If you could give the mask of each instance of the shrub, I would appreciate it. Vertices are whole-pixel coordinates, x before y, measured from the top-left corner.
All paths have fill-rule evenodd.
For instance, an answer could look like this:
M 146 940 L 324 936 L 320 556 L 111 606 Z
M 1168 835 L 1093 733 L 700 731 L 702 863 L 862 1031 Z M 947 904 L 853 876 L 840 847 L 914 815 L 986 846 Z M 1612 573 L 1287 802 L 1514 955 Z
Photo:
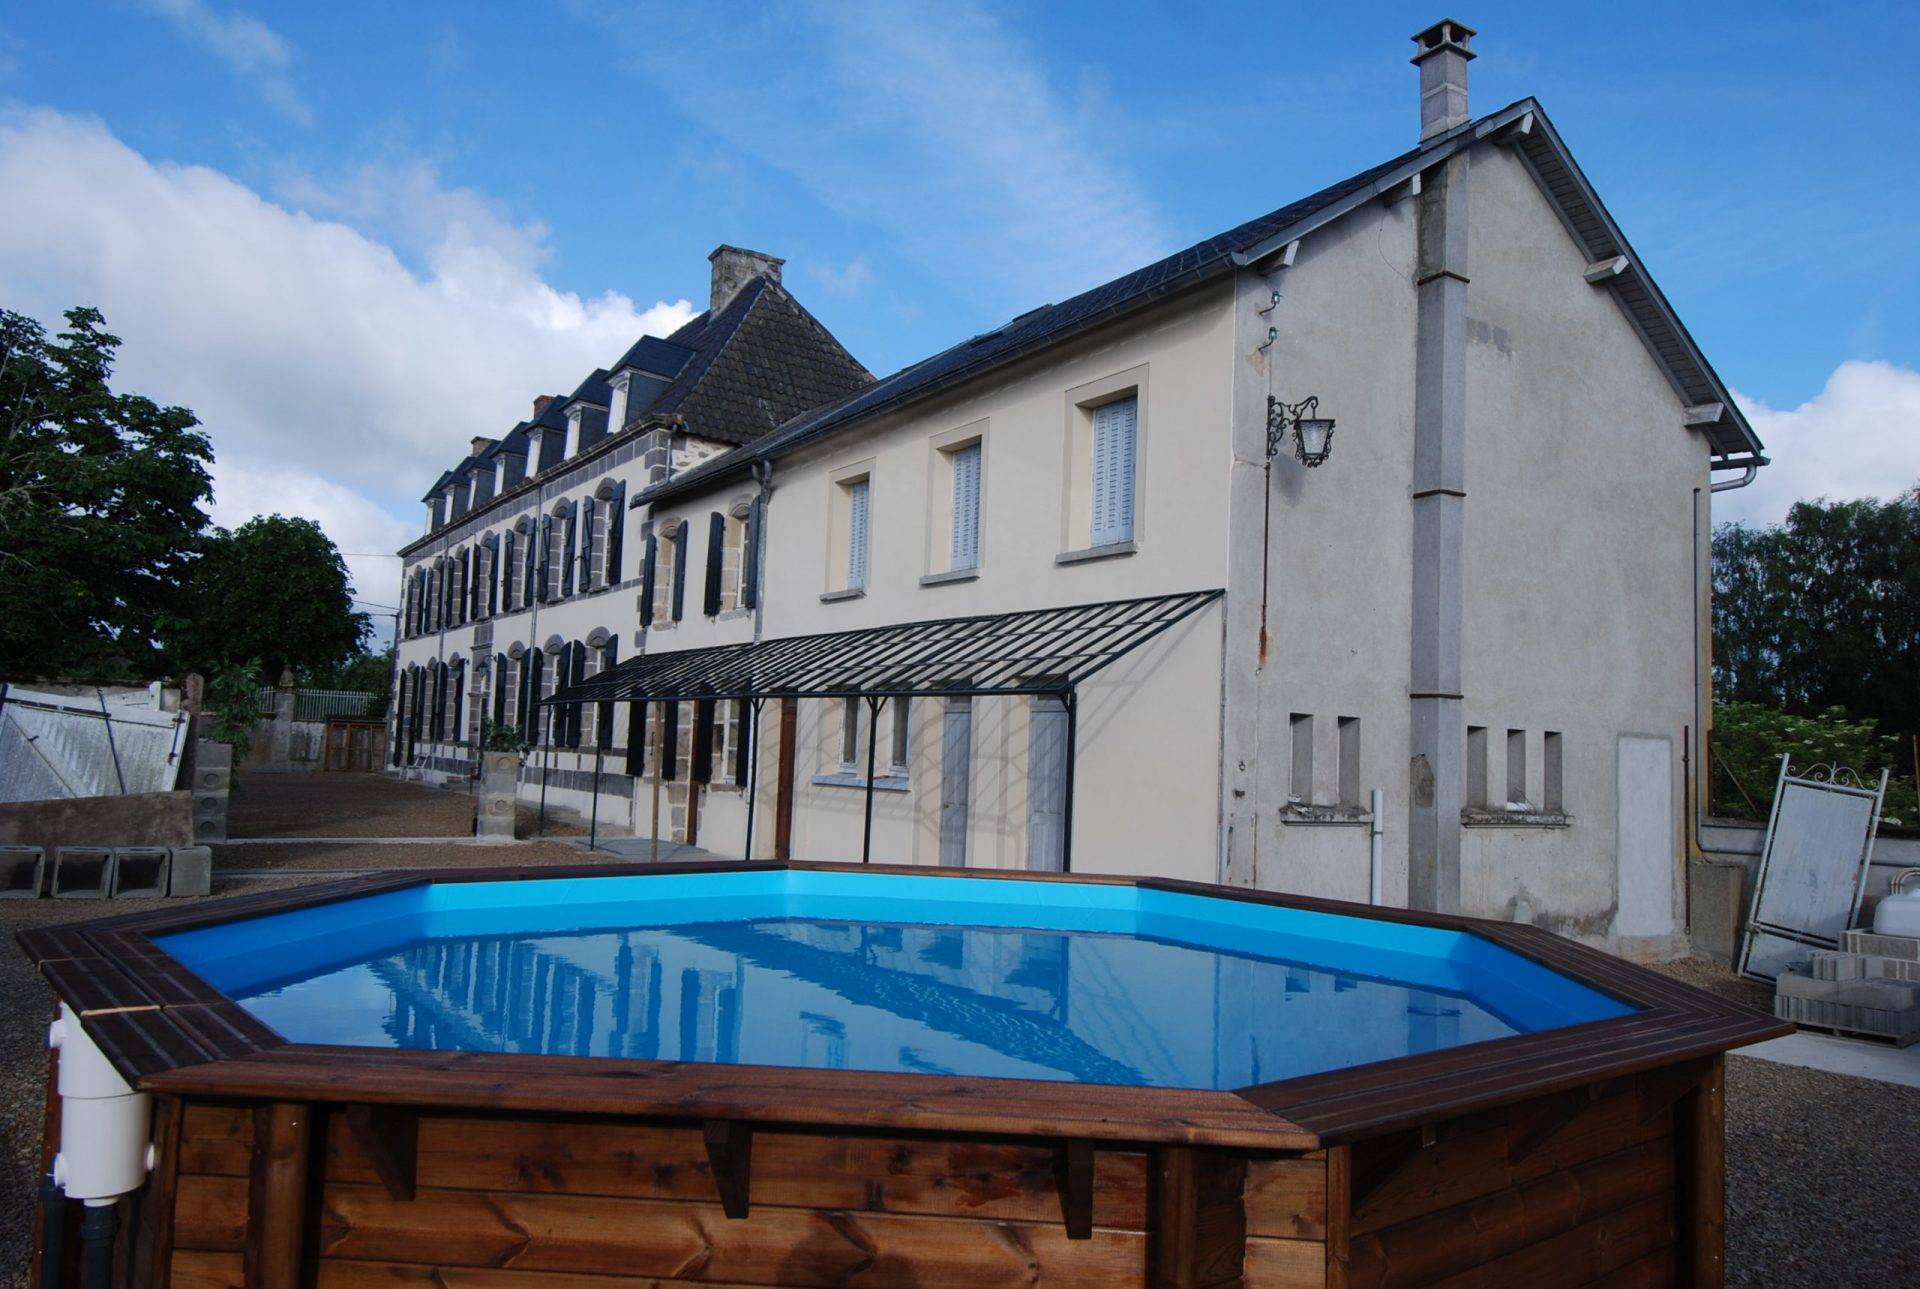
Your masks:
M 1850 768 L 1870 787 L 1884 768 L 1890 770 L 1883 822 L 1910 827 L 1920 823 L 1920 802 L 1917 798 L 1910 751 L 1898 737 L 1879 734 L 1873 721 L 1851 721 L 1843 708 L 1834 707 L 1812 716 L 1796 716 L 1758 703 L 1730 702 L 1716 704 L 1712 740 L 1713 769 L 1712 812 L 1725 817 L 1764 820 L 1770 811 L 1783 753 L 1788 754 L 1795 774 L 1823 764 Z

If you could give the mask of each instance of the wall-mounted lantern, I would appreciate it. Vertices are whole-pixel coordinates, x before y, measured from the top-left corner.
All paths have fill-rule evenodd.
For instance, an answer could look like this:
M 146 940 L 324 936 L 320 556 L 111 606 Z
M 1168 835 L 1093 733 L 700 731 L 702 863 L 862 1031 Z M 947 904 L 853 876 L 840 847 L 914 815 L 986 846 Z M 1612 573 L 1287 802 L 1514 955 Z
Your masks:
M 1284 404 L 1271 394 L 1268 401 L 1267 454 L 1269 461 L 1278 454 L 1283 443 L 1291 434 L 1295 456 L 1305 466 L 1313 469 L 1329 457 L 1335 422 L 1332 418 L 1317 418 L 1318 396 L 1310 396 L 1296 404 Z

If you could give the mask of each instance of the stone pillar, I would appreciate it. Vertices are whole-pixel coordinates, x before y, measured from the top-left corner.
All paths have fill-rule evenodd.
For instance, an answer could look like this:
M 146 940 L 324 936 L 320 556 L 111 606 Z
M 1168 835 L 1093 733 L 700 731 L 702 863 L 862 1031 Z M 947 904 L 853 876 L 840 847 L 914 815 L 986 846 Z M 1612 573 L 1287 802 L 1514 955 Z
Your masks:
M 520 756 L 514 752 L 486 751 L 481 753 L 482 791 L 477 795 L 475 834 L 482 837 L 510 840 L 515 836 L 515 817 Z
M 1465 510 L 1467 259 L 1469 156 L 1464 150 L 1425 172 L 1417 208 L 1416 323 L 1411 606 L 1409 900 L 1411 907 L 1448 913 L 1459 909 L 1463 741 L 1461 678 L 1464 520 Z M 1466 81 L 1469 29 L 1443 22 L 1417 37 L 1423 139 L 1467 120 Z
M 294 675 L 289 667 L 283 670 L 276 687 L 267 765 L 275 769 L 286 769 L 291 767 L 291 736 L 296 694 Z

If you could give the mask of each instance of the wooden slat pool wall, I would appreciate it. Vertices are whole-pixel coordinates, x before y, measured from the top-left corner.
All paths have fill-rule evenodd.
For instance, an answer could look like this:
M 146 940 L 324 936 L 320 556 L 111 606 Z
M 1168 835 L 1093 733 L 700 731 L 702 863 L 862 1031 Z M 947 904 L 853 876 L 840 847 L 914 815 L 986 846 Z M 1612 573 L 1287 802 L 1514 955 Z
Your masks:
M 995 1284 L 1145 1284 L 1168 1196 L 1147 1150 L 1096 1150 L 1089 1239 L 1069 1239 L 1063 1222 L 1058 1148 L 1048 1143 L 909 1135 L 843 1135 L 759 1128 L 752 1141 L 748 1216 L 737 1220 L 724 1215 L 699 1125 L 426 1113 L 420 1119 L 414 1199 L 394 1199 L 339 1113 L 322 1112 L 304 1222 L 306 1274 L 321 1286 L 418 1283 L 517 1286 L 614 1276 L 604 1283 L 802 1285 Z M 194 1101 L 183 1113 L 170 1270 L 174 1286 L 237 1285 L 243 1281 L 256 1180 L 254 1112 L 242 1103 Z M 1239 1283 L 1239 1246 L 1224 1252 L 1215 1216 L 1241 1199 L 1207 1190 L 1218 1173 L 1201 1168 L 1189 1239 L 1165 1257 L 1206 1256 L 1231 1268 L 1224 1278 L 1164 1280 L 1197 1285 Z M 1278 1189 L 1261 1211 L 1293 1230 L 1319 1229 L 1321 1213 L 1284 1218 Z M 1318 1242 L 1292 1241 L 1315 1252 L 1315 1284 L 1324 1255 Z

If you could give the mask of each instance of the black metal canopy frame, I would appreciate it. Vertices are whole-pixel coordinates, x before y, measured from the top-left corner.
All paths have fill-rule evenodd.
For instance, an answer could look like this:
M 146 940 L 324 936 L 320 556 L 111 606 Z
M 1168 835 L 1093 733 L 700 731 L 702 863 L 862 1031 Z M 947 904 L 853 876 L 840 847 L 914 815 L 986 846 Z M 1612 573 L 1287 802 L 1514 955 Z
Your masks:
M 1225 594 L 1215 589 L 1062 607 L 902 623 L 836 632 L 640 655 L 537 701 L 550 709 L 591 703 L 743 700 L 752 716 L 741 737 L 753 748 L 761 705 L 771 698 L 857 698 L 869 706 L 863 862 L 870 861 L 876 727 L 880 709 L 888 699 L 1027 695 L 1058 697 L 1067 712 L 1061 869 L 1070 869 L 1078 686 L 1127 654 Z M 750 858 L 759 759 L 750 752 L 746 852 Z M 594 796 L 596 804 L 601 757 L 596 755 Z

